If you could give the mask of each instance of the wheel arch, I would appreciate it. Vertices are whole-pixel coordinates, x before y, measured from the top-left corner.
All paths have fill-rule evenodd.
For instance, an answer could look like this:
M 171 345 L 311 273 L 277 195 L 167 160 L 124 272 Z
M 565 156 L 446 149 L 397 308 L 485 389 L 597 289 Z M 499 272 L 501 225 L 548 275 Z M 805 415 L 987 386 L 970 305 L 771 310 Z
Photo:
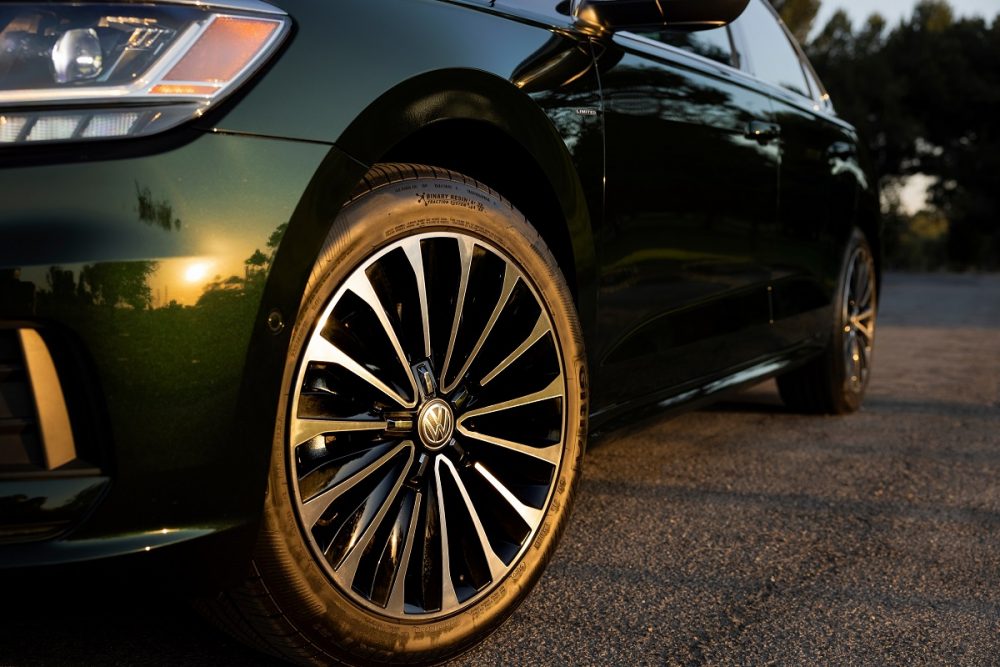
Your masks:
M 461 172 L 490 186 L 514 204 L 538 230 L 552 250 L 573 293 L 585 330 L 596 294 L 596 260 L 591 217 L 584 188 L 565 142 L 539 105 L 505 78 L 472 69 L 447 69 L 419 75 L 397 85 L 379 97 L 348 126 L 336 143 L 339 148 L 368 167 L 379 162 L 421 163 Z
M 578 254 L 573 247 L 571 227 L 560 200 L 539 164 L 529 152 L 509 135 L 495 126 L 481 121 L 461 118 L 452 118 L 434 122 L 419 129 L 394 146 L 378 162 L 390 162 L 425 164 L 462 173 L 487 185 L 501 194 L 521 212 L 541 234 L 555 257 L 575 299 L 579 299 L 576 258 Z M 499 163 L 489 156 L 504 153 L 504 164 Z M 462 147 L 477 146 L 475 154 Z

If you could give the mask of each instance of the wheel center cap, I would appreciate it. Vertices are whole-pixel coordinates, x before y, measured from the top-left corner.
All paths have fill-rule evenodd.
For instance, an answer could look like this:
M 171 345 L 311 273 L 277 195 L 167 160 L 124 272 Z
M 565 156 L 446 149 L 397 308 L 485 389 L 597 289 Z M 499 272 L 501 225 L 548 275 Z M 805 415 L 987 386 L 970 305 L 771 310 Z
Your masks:
M 450 405 L 442 399 L 433 399 L 424 405 L 418 416 L 417 427 L 419 435 L 423 443 L 428 449 L 435 450 L 440 449 L 450 441 L 454 430 L 454 416 Z

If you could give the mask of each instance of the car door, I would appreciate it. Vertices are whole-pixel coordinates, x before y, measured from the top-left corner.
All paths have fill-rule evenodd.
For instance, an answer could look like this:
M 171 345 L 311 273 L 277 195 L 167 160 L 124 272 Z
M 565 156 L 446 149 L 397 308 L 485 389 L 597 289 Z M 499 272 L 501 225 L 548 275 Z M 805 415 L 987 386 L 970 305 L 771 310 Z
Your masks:
M 778 227 L 766 260 L 772 273 L 773 343 L 776 349 L 785 349 L 813 338 L 817 332 L 825 330 L 829 317 L 826 309 L 831 303 L 841 261 L 840 251 L 850 231 L 856 205 L 859 178 L 862 182 L 865 176 L 857 161 L 857 139 L 853 130 L 834 116 L 820 91 L 817 81 L 772 8 L 762 0 L 752 0 L 744 13 L 731 27 L 746 57 L 746 66 L 765 86 L 772 100 L 775 122 L 780 132 L 780 166 Z
M 596 239 L 600 264 L 598 348 L 592 365 L 603 391 L 596 403 L 614 403 L 724 372 L 761 354 L 767 345 L 769 269 L 763 259 L 776 219 L 778 151 L 767 133 L 771 119 L 770 101 L 733 66 L 736 56 L 726 27 L 697 33 L 660 32 L 651 36 L 617 33 L 610 44 L 598 45 L 606 139 L 606 217 Z

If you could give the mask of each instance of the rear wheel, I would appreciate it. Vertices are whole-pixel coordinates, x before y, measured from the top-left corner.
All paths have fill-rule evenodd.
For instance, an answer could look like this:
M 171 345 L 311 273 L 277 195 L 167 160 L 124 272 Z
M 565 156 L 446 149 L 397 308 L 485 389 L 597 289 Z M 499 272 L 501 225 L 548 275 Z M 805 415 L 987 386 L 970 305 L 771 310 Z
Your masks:
M 877 306 L 877 278 L 871 250 L 863 233 L 855 229 L 845 253 L 834 309 L 833 328 L 829 344 L 823 354 L 804 366 L 777 379 L 780 395 L 787 406 L 801 412 L 840 414 L 856 411 L 860 406 L 871 374 Z
M 439 662 L 473 646 L 511 614 L 537 580 L 565 525 L 579 472 L 586 429 L 585 366 L 581 334 L 565 281 L 540 236 L 509 203 L 487 188 L 458 174 L 411 165 L 383 165 L 368 173 L 367 187 L 342 209 L 314 269 L 292 337 L 275 440 L 263 528 L 247 584 L 219 601 L 231 630 L 267 651 L 300 662 Z

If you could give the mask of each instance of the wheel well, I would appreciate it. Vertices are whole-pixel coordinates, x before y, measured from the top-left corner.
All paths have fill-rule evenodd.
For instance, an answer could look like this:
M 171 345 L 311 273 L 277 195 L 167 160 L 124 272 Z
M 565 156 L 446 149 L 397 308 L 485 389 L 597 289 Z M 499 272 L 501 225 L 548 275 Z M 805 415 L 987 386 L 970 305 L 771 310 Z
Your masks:
M 491 187 L 510 201 L 538 231 L 555 257 L 575 300 L 577 295 L 576 267 L 567 223 L 558 199 L 545 173 L 525 148 L 512 137 L 486 123 L 458 119 L 435 122 L 425 126 L 393 147 L 380 161 L 417 163 L 449 169 L 465 174 Z

